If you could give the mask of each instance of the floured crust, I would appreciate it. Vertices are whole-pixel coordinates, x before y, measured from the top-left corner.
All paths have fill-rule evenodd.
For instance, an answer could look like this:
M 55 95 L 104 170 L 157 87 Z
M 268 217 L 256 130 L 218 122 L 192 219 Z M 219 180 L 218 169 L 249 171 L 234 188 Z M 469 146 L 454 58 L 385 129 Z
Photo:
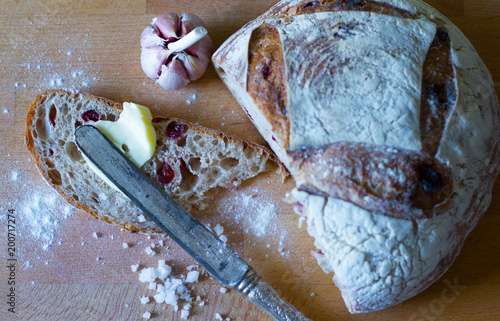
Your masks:
M 291 1 L 281 2 L 234 34 L 217 50 L 212 59 L 220 76 L 281 160 L 287 165 L 298 184 L 292 201 L 308 221 L 308 231 L 316 240 L 318 264 L 327 272 L 335 272 L 334 281 L 341 290 L 349 311 L 356 313 L 379 310 L 398 303 L 424 290 L 445 272 L 458 254 L 466 237 L 490 204 L 492 187 L 499 170 L 500 109 L 490 74 L 465 36 L 446 18 L 430 6 L 418 0 L 405 1 L 395 0 L 380 1 L 354 0 Z M 266 65 L 256 69 L 248 57 L 254 36 L 264 30 L 272 30 L 270 26 L 279 32 L 278 38 L 271 31 L 260 38 L 273 42 L 268 48 L 281 48 L 282 60 L 268 63 L 283 66 L 284 75 L 271 80 L 283 79 L 287 100 L 279 127 L 269 111 L 275 104 L 269 99 L 255 98 L 266 93 L 248 85 L 251 77 L 254 83 L 267 81 L 263 75 Z
M 281 48 L 279 31 L 271 25 L 265 23 L 253 30 L 249 44 L 249 66 L 247 82 L 247 91 L 266 118 L 271 124 L 273 131 L 280 141 L 288 142 L 289 130 L 290 125 L 286 105 L 287 102 L 286 77 L 285 66 L 283 62 L 283 54 Z
M 306 149 L 290 153 L 292 157 L 291 165 L 295 170 L 298 189 L 313 194 L 346 200 L 370 212 L 380 213 L 384 215 L 407 220 L 430 218 L 443 213 L 448 210 L 452 190 L 451 171 L 449 167 L 423 152 L 400 149 L 385 146 L 362 143 L 343 142 L 325 146 L 317 149 Z
M 164 233 L 151 221 L 143 217 L 142 212 L 121 193 L 108 186 L 86 164 L 74 141 L 74 130 L 80 125 L 93 123 L 98 120 L 117 120 L 122 109 L 122 104 L 86 93 L 72 93 L 60 90 L 49 90 L 38 95 L 29 109 L 27 119 L 26 144 L 46 182 L 69 202 L 99 219 L 122 227 L 129 230 L 145 233 Z M 204 194 L 209 190 L 222 186 L 232 188 L 236 187 L 244 180 L 266 171 L 276 170 L 286 176 L 286 171 L 274 154 L 263 147 L 247 140 L 229 134 L 192 124 L 179 119 L 157 117 L 153 119 L 157 140 L 155 153 L 151 159 L 143 165 L 142 169 L 150 178 L 158 183 L 174 200 L 188 210 L 193 206 L 203 207 Z

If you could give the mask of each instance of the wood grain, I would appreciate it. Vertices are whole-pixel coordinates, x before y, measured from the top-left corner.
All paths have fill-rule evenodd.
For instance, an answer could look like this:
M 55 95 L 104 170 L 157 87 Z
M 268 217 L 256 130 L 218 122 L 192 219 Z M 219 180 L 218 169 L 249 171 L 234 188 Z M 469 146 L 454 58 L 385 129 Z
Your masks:
M 100 0 L 51 1 L 7 0 L 0 7 L 0 120 L 1 228 L 7 229 L 6 210 L 15 209 L 18 216 L 18 236 L 16 240 L 18 267 L 16 276 L 17 314 L 7 313 L 8 269 L 0 271 L 0 320 L 141 320 L 142 312 L 151 311 L 155 320 L 180 320 L 180 313 L 159 304 L 142 305 L 138 298 L 150 293 L 129 266 L 140 262 L 141 267 L 154 266 L 161 257 L 174 267 L 174 273 L 182 274 L 194 261 L 169 239 L 129 233 L 94 219 L 76 209 L 68 219 L 61 218 L 67 205 L 57 200 L 51 206 L 38 208 L 41 219 L 51 209 L 59 219 L 52 233 L 54 238 L 50 249 L 42 250 L 43 240 L 32 236 L 29 223 L 21 219 L 27 208 L 39 196 L 50 198 L 52 192 L 39 175 L 24 145 L 24 131 L 26 112 L 32 100 L 40 90 L 57 87 L 85 91 L 119 101 L 133 101 L 151 107 L 154 114 L 178 117 L 209 127 L 221 129 L 259 143 L 264 141 L 210 66 L 202 79 L 177 92 L 166 92 L 143 75 L 140 63 L 139 35 L 153 17 L 166 11 L 195 13 L 204 19 L 216 47 L 244 24 L 278 2 L 267 0 L 245 1 L 241 0 L 187 1 L 157 0 L 128 1 Z M 293 186 L 291 178 L 282 184 L 273 173 L 246 182 L 239 190 L 216 192 L 207 210 L 193 213 L 205 224 L 223 224 L 230 244 L 284 297 L 315 321 L 344 320 L 498 320 L 500 296 L 500 232 L 500 183 L 495 184 L 492 205 L 467 240 L 461 254 L 448 272 L 426 291 L 400 305 L 383 311 L 362 315 L 349 315 L 339 292 L 328 275 L 322 272 L 310 255 L 315 248 L 304 227 L 298 228 L 298 218 L 282 199 Z M 450 18 L 472 42 L 492 74 L 496 90 L 500 93 L 500 0 L 428 0 L 431 4 Z M 205 307 L 195 306 L 189 320 L 214 320 L 216 313 L 234 320 L 270 320 L 235 291 L 219 292 L 220 286 L 206 274 L 192 290 L 206 301 Z M 245 219 L 252 220 L 255 213 L 246 213 L 247 217 L 237 217 L 237 210 L 219 210 L 222 206 L 234 204 L 242 194 L 253 195 L 254 199 L 276 204 L 277 217 L 266 236 L 258 236 L 244 226 Z M 144 252 L 146 245 L 163 239 L 166 245 L 153 257 Z M 7 261 L 7 238 L 0 236 L 2 267 Z M 451 284 L 457 284 L 455 292 L 448 290 Z M 123 249 L 122 243 L 130 244 L 130 249 Z M 99 233 L 98 240 L 92 236 L 93 232 Z

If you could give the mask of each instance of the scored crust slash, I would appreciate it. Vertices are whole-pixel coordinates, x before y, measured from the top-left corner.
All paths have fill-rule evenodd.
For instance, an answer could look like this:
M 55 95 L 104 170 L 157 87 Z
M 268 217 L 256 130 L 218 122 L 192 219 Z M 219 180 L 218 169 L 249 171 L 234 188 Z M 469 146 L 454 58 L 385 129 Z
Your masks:
M 323 0 L 319 1 L 284 0 L 233 34 L 215 53 L 212 59 L 218 73 L 265 139 L 294 176 L 297 186 L 290 194 L 290 200 L 307 222 L 307 230 L 315 239 L 316 259 L 325 272 L 334 272 L 333 280 L 340 289 L 348 310 L 353 313 L 376 311 L 395 305 L 423 291 L 443 275 L 459 253 L 465 239 L 490 204 L 493 184 L 499 172 L 500 108 L 490 74 L 471 44 L 447 18 L 422 1 Z

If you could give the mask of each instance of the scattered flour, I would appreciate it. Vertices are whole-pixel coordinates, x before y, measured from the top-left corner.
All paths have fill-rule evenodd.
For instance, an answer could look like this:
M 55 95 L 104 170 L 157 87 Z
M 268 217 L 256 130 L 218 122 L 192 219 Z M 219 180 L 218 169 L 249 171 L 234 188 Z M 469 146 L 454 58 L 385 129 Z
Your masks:
M 235 219 L 239 225 L 243 226 L 246 232 L 252 232 L 259 237 L 264 237 L 275 222 L 274 222 L 277 216 L 277 210 L 274 204 L 259 197 L 257 197 L 243 193 L 237 193 L 232 196 L 226 201 L 220 203 L 218 209 L 220 213 L 234 213 Z
M 65 202 L 56 192 L 44 193 L 34 191 L 27 195 L 26 198 L 20 206 L 22 213 L 19 217 L 20 223 L 20 234 L 29 233 L 35 238 L 40 241 L 41 246 L 44 250 L 48 250 L 54 242 L 55 233 L 59 226 L 61 221 L 68 218 L 73 213 L 73 207 Z
M 186 103 L 187 105 L 191 105 L 193 101 L 194 101 L 198 98 L 197 97 L 196 93 L 194 93 L 190 95 L 188 99 L 186 99 Z

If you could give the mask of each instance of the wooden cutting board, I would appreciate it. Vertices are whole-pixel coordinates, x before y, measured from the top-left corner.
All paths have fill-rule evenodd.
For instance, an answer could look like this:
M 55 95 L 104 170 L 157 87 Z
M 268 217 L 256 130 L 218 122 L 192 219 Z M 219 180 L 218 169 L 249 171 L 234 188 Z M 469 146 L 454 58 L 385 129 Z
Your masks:
M 139 263 L 141 267 L 155 267 L 159 258 L 174 266 L 174 275 L 186 274 L 186 268 L 195 262 L 167 238 L 134 234 L 96 220 L 79 210 L 67 206 L 42 180 L 24 145 L 25 116 L 31 102 L 38 92 L 51 87 L 85 91 L 119 101 L 132 101 L 151 107 L 154 114 L 177 117 L 244 137 L 259 143 L 265 143 L 211 67 L 202 79 L 177 92 L 167 92 L 148 79 L 141 70 L 139 37 L 144 27 L 156 16 L 166 11 L 195 13 L 204 20 L 216 47 L 247 22 L 261 14 L 276 2 L 264 0 L 248 1 L 239 0 L 187 1 L 154 0 L 138 1 L 86 0 L 72 1 L 54 0 L 40 1 L 2 1 L 0 8 L 0 116 L 1 230 L 0 236 L 2 267 L 15 261 L 15 270 L 2 269 L 0 275 L 0 320 L 142 320 L 142 314 L 148 310 L 156 320 L 180 320 L 180 313 L 163 304 L 141 304 L 139 298 L 153 294 L 129 266 Z M 229 244 L 268 282 L 285 298 L 314 320 L 499 320 L 500 284 L 500 186 L 496 184 L 491 206 L 469 237 L 460 255 L 449 271 L 425 292 L 397 306 L 383 311 L 361 315 L 350 315 L 345 308 L 340 293 L 331 281 L 332 275 L 324 274 L 309 254 L 315 249 L 304 227 L 298 228 L 298 218 L 283 198 L 293 186 L 292 178 L 282 184 L 277 174 L 267 174 L 247 182 L 239 189 L 218 192 L 205 210 L 193 213 L 205 224 L 222 225 Z M 498 94 L 500 86 L 500 0 L 432 0 L 431 4 L 448 16 L 469 37 L 492 74 Z M 231 320 L 270 320 L 267 316 L 249 303 L 235 291 L 220 292 L 220 285 L 204 273 L 192 288 L 192 297 L 200 296 L 205 306 L 194 305 L 189 320 L 216 320 L 217 313 Z M 251 222 L 270 223 L 265 232 L 253 229 Z M 8 312 L 8 301 L 15 294 L 15 314 Z M 156 244 L 156 255 L 150 256 L 144 251 L 152 243 Z M 8 225 L 9 209 L 14 213 L 15 224 Z M 15 229 L 16 237 L 8 239 L 8 228 Z M 14 256 L 9 256 L 9 247 L 16 249 Z

